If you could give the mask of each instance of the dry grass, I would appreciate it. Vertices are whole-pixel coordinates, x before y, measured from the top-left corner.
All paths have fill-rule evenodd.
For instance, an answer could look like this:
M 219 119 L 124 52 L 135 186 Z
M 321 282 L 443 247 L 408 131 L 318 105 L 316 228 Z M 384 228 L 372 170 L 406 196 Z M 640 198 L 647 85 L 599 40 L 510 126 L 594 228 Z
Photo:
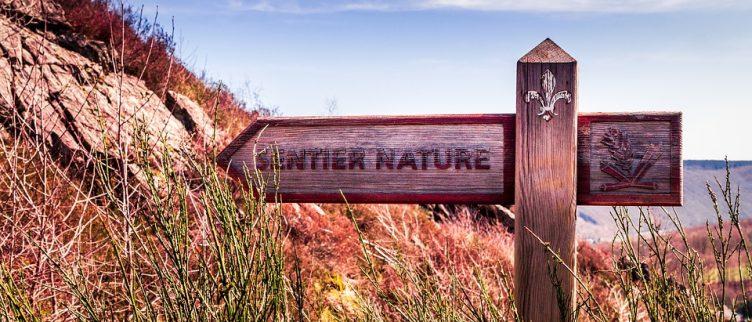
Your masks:
M 353 302 L 348 309 L 326 298 L 316 303 L 327 303 L 318 311 L 337 318 L 353 318 L 381 320 L 454 320 L 511 318 L 515 312 L 511 309 L 510 284 L 512 238 L 503 227 L 477 223 L 470 220 L 469 214 L 462 214 L 452 223 L 438 224 L 431 220 L 431 216 L 416 205 L 361 205 L 351 207 L 329 206 L 328 213 L 339 223 L 332 225 L 327 221 L 319 222 L 317 231 L 328 232 L 338 240 L 336 248 L 325 249 L 301 267 L 314 267 L 324 259 L 328 264 L 319 268 L 320 275 L 312 274 L 313 280 L 330 278 L 333 272 L 343 279 L 343 283 L 352 289 Z M 311 243 L 316 248 L 327 242 L 325 237 L 304 243 L 292 239 L 292 243 L 300 245 L 300 250 L 310 249 Z M 346 226 L 347 217 L 352 221 Z M 331 298 L 332 292 L 324 292 Z M 346 286 L 340 293 L 348 291 Z

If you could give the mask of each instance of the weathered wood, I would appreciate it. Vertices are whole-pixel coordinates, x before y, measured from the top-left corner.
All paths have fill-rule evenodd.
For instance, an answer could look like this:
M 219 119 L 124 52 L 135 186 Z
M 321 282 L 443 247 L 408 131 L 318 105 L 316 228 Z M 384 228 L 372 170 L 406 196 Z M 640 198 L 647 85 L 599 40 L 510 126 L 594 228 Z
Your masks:
M 291 118 L 259 119 L 240 136 L 241 141 L 232 143 L 219 157 L 219 162 L 235 176 L 242 177 L 246 166 L 252 170 L 255 165 L 266 179 L 273 178 L 274 168 L 269 161 L 276 160 L 279 177 L 277 189 L 268 190 L 268 199 L 272 199 L 275 192 L 283 202 L 343 202 L 340 189 L 351 203 L 496 203 L 513 200 L 514 122 L 512 115 L 437 115 L 428 117 L 414 116 Z M 273 151 L 278 151 L 278 158 L 272 158 Z
M 550 40 L 547 39 L 518 62 L 517 68 L 515 205 L 516 209 L 515 232 L 515 290 L 520 316 L 525 321 L 551 321 L 561 319 L 570 320 L 575 303 L 575 278 L 544 251 L 544 247 L 529 231 L 540 237 L 560 256 L 564 263 L 576 271 L 575 223 L 576 215 L 577 115 L 577 65 L 575 60 Z M 562 298 L 558 298 L 556 284 L 560 286 Z M 556 272 L 554 279 L 549 272 L 554 268 Z M 560 311 L 560 307 L 566 308 L 564 313 Z M 562 98 L 557 101 L 549 98 Z M 537 97 L 543 98 L 539 103 Z
M 286 175 L 280 183 L 286 202 L 343 202 L 337 189 L 342 188 L 349 192 L 346 197 L 354 202 L 388 203 L 413 202 L 513 204 L 514 200 L 514 132 L 515 116 L 511 114 L 500 115 L 446 115 L 424 116 L 360 117 L 281 117 L 261 118 L 253 123 L 220 154 L 219 161 L 225 169 L 230 164 L 230 174 L 243 178 L 242 165 L 252 162 L 251 152 L 260 134 L 266 142 L 276 141 L 284 146 L 311 148 L 311 143 L 324 141 L 331 145 L 348 144 L 338 133 L 352 129 L 363 139 L 370 137 L 367 128 L 374 126 L 382 133 L 388 132 L 387 127 L 413 125 L 423 129 L 407 131 L 421 137 L 419 141 L 408 142 L 407 136 L 400 139 L 415 146 L 427 140 L 442 145 L 434 136 L 436 129 L 448 129 L 440 126 L 456 125 L 454 134 L 471 133 L 471 136 L 451 138 L 471 147 L 473 137 L 480 135 L 491 139 L 492 133 L 472 130 L 473 126 L 483 125 L 493 128 L 497 125 L 504 129 L 504 145 L 511 148 L 489 150 L 491 160 L 502 160 L 503 187 L 486 181 L 485 194 L 473 194 L 459 186 L 464 179 L 453 180 L 466 174 L 476 175 L 468 172 L 433 173 L 444 178 L 430 182 L 417 180 L 404 186 L 411 189 L 417 184 L 426 183 L 428 188 L 419 187 L 406 193 L 381 189 L 378 185 L 350 181 L 349 185 L 357 185 L 356 189 L 347 190 L 346 181 L 336 182 L 348 169 L 341 170 L 329 169 L 329 173 L 312 172 L 307 178 Z M 578 116 L 578 205 L 634 205 L 677 206 L 682 204 L 681 113 L 655 112 L 632 113 L 583 113 Z M 645 172 L 640 182 L 657 182 L 656 190 L 633 187 L 604 192 L 599 188 L 605 184 L 615 184 L 619 181 L 601 170 L 601 163 L 611 158 L 608 147 L 601 142 L 606 128 L 618 128 L 628 134 L 634 150 L 632 163 L 636 165 L 647 150 L 647 145 L 655 144 L 661 153 L 654 165 Z M 301 132 L 303 128 L 312 139 L 298 139 L 285 132 L 289 130 Z M 371 172 L 370 180 L 388 179 L 389 173 Z M 444 190 L 438 193 L 419 193 L 425 189 Z M 326 186 L 309 184 L 318 181 L 326 182 Z M 358 168 L 353 170 L 360 176 L 364 173 Z M 441 188 L 438 184 L 446 184 L 453 188 Z M 390 138 L 398 139 L 394 131 Z M 263 146 L 257 144 L 257 150 L 263 150 Z M 244 147 L 245 153 L 236 153 Z M 491 176 L 499 176 L 495 171 Z M 311 170 L 309 165 L 304 171 Z M 370 142 L 374 146 L 379 142 Z
M 654 112 L 650 113 L 596 113 L 580 115 L 578 129 L 578 205 L 647 205 L 678 206 L 682 205 L 682 164 L 681 113 Z M 617 144 L 619 149 L 614 149 Z

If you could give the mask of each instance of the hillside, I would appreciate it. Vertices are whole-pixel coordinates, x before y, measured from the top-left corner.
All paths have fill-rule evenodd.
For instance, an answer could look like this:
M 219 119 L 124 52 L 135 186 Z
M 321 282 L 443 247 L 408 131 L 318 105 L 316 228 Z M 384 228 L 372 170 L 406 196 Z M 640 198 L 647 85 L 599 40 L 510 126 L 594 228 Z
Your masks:
M 725 177 L 725 162 L 721 160 L 685 160 L 684 165 L 684 206 L 674 208 L 685 227 L 704 225 L 709 220 L 712 224 L 716 217 L 706 186 L 706 181 L 717 189 L 716 178 L 722 182 Z M 579 237 L 593 241 L 610 241 L 616 230 L 611 214 L 611 207 L 603 207 L 585 206 L 578 208 L 579 215 L 577 230 Z M 733 185 L 738 185 L 741 196 L 741 202 L 742 216 L 750 217 L 749 209 L 752 209 L 752 161 L 732 161 L 729 163 L 732 176 Z M 662 214 L 662 209 L 652 206 L 651 211 L 658 215 Z M 630 213 L 637 213 L 636 208 L 630 207 Z M 671 224 L 667 222 L 664 227 L 671 229 Z

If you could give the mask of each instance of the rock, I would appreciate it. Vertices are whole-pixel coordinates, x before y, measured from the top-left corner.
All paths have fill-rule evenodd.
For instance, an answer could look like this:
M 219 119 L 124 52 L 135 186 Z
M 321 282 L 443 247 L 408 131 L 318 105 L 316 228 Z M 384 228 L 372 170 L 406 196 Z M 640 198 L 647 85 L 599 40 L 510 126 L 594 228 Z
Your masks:
M 78 53 L 101 66 L 106 66 L 109 71 L 112 67 L 112 63 L 113 59 L 106 44 L 100 41 L 92 40 L 87 39 L 81 35 L 69 33 L 49 33 L 49 39 L 55 39 L 55 42 L 64 48 Z
M 223 137 L 225 134 L 215 128 L 213 118 L 208 115 L 201 106 L 196 103 L 186 96 L 173 91 L 168 91 L 166 105 L 171 112 L 173 116 L 181 122 L 188 132 L 199 136 L 206 142 L 211 142 L 213 137 Z
M 41 22 L 58 25 L 67 25 L 63 10 L 60 5 L 52 1 L 44 0 L 0 0 L 0 8 L 3 11 L 11 14 L 13 18 L 23 19 L 28 23 Z
M 66 20 L 64 12 L 60 5 L 52 1 L 46 0 L 0 0 L 0 12 L 18 25 L 22 25 L 26 29 L 42 34 L 49 40 L 59 45 L 64 48 L 78 53 L 98 64 L 111 68 L 112 58 L 106 44 L 100 41 L 90 40 L 78 34 L 72 32 L 71 27 Z
M 25 133 L 47 145 L 51 154 L 67 164 L 79 157 L 89 161 L 93 155 L 107 155 L 129 160 L 135 157 L 131 155 L 121 156 L 123 145 L 136 144 L 142 136 L 154 152 L 164 148 L 177 150 L 192 142 L 190 134 L 185 127 L 170 111 L 156 94 L 147 88 L 143 82 L 132 76 L 109 72 L 98 63 L 75 51 L 69 50 L 46 38 L 43 33 L 18 24 L 10 18 L 0 15 L 0 122 L 11 133 Z

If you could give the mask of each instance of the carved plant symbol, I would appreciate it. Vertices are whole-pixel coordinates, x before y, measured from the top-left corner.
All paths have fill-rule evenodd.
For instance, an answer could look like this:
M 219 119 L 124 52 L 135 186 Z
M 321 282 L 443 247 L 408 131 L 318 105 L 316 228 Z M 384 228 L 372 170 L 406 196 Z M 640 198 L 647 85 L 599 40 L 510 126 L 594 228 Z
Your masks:
M 560 99 L 566 99 L 566 103 L 571 103 L 571 94 L 567 91 L 561 91 L 554 94 L 556 83 L 554 75 L 548 69 L 541 75 L 541 83 L 543 92 L 542 94 L 536 91 L 528 91 L 525 96 L 525 102 L 529 103 L 532 100 L 537 100 L 540 104 L 538 116 L 542 116 L 545 121 L 550 121 L 551 117 L 559 115 L 555 111 L 555 103 Z
M 649 181 L 642 181 L 648 170 L 660 159 L 661 155 L 658 145 L 650 143 L 641 157 L 633 150 L 631 139 L 628 133 L 618 128 L 608 128 L 601 141 L 604 146 L 606 146 L 611 156 L 609 160 L 602 160 L 600 167 L 601 171 L 609 175 L 619 182 L 613 183 L 606 183 L 601 186 L 601 191 L 614 191 L 629 188 L 652 190 L 658 189 L 658 183 Z

